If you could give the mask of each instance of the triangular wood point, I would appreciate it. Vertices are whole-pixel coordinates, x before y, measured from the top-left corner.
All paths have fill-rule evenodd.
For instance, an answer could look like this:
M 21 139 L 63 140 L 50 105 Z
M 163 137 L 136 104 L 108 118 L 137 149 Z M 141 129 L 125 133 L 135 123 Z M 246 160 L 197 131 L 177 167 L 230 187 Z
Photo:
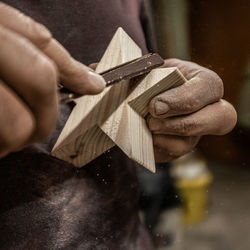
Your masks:
M 101 94 L 94 96 L 85 96 L 77 99 L 76 104 L 52 151 L 53 155 L 78 167 L 82 167 L 99 156 L 106 151 L 116 145 L 129 157 L 148 169 L 155 173 L 155 164 L 153 148 L 152 137 L 144 118 L 148 111 L 148 104 L 153 97 L 169 88 L 177 86 L 184 83 L 185 79 L 176 68 L 161 68 L 153 70 L 131 90 L 128 82 L 119 83 L 111 87 L 105 89 Z M 142 55 L 140 48 L 134 42 L 125 32 L 122 28 L 119 28 L 115 34 L 96 69 L 98 73 L 139 57 Z

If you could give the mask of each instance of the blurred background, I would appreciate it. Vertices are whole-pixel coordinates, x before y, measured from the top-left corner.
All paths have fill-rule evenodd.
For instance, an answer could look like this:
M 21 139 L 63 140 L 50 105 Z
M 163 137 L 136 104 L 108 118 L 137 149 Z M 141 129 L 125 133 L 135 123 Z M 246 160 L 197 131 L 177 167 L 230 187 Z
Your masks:
M 158 249 L 175 250 L 250 250 L 250 239 L 248 235 L 250 228 L 250 94 L 250 1 L 246 0 L 231 1 L 230 0 L 146 0 L 152 13 L 160 55 L 165 58 L 174 57 L 194 61 L 217 72 L 224 82 L 225 90 L 224 98 L 234 105 L 238 113 L 238 122 L 236 128 L 229 134 L 225 136 L 207 136 L 202 139 L 197 149 L 190 154 L 166 167 L 158 166 L 158 173 L 153 177 L 145 172 L 140 173 L 143 190 L 141 205 L 143 211 L 142 216 L 153 236 Z

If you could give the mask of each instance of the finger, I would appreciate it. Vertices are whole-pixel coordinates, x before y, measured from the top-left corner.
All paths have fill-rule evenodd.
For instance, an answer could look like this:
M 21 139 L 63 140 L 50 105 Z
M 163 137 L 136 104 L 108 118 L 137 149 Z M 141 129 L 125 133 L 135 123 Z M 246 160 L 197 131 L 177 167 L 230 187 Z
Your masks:
M 206 74 L 210 73 L 214 73 L 214 72 L 193 62 L 178 59 L 174 58 L 170 58 L 172 59 L 168 59 L 164 60 L 164 64 L 161 66 L 162 68 L 171 67 L 177 67 L 181 72 L 186 79 L 189 80 L 198 75 L 203 73 L 204 71 Z
M 73 59 L 70 55 L 64 48 L 64 47 L 51 37 L 51 33 L 42 25 L 36 22 L 15 9 L 0 2 L 0 24 L 20 34 L 28 39 L 33 43 L 55 62 L 59 70 L 61 80 L 63 85 L 69 89 L 77 93 L 82 94 L 96 94 L 102 91 L 106 85 L 105 81 L 100 75 L 95 73 L 89 68 L 77 61 Z
M 36 22 L 16 9 L 12 8 L 12 7 L 0 2 L 0 24 L 5 27 L 14 31 L 25 37 L 33 43 L 38 47 L 41 48 L 47 45 L 48 43 L 51 39 L 51 34 L 47 28 L 41 24 Z
M 36 140 L 45 139 L 55 126 L 58 112 L 57 87 L 57 72 L 55 67 L 51 60 L 42 53 L 27 40 L 17 34 L 5 28 L 0 25 L 0 38 L 1 42 L 0 51 L 0 75 L 5 81 L 27 104 L 34 115 L 36 122 L 35 134 L 33 138 Z
M 106 83 L 102 76 L 96 73 L 91 69 L 77 61 L 73 59 L 70 55 L 56 40 L 52 39 L 50 43 L 48 43 L 47 47 L 42 50 L 57 64 L 59 69 L 61 81 L 64 86 L 73 91 L 80 94 L 97 94 L 101 92 L 105 87 Z
M 178 158 L 180 156 L 175 156 L 171 153 L 160 148 L 154 147 L 154 155 L 155 161 L 156 163 L 160 163 L 164 162 L 165 163 L 170 162 Z
M 96 69 L 98 65 L 98 63 L 91 63 L 89 66 L 91 69 L 96 70 Z
M 165 135 L 153 135 L 153 141 L 155 148 L 154 150 L 155 154 L 155 158 L 156 162 L 166 162 L 177 158 L 191 151 L 197 144 L 200 138 L 200 137 L 196 136 L 188 137 L 175 136 Z
M 220 101 L 213 104 L 209 105 L 202 109 L 190 115 L 160 119 L 149 117 L 148 123 L 150 130 L 155 134 L 179 135 L 180 136 L 191 136 L 214 135 L 222 135 L 227 133 L 231 131 L 235 125 L 237 120 L 237 116 L 235 111 L 231 104 L 230 104 L 224 100 L 220 100 Z
M 32 114 L 26 104 L 22 102 L 20 98 L 9 88 L 0 79 L 0 158 L 11 152 L 25 144 L 31 136 L 34 130 L 35 126 L 34 118 Z
M 151 102 L 149 107 L 149 111 L 153 117 L 165 118 L 178 115 L 182 115 L 192 113 L 202 108 L 211 103 L 217 102 L 222 98 L 223 94 L 223 84 L 221 80 L 218 75 L 211 71 L 201 67 L 193 63 L 185 62 L 181 63 L 173 63 L 178 60 L 171 60 L 170 66 L 178 66 L 185 74 L 189 80 L 184 84 L 175 88 L 173 88 L 155 97 Z M 190 68 L 187 70 L 188 66 Z

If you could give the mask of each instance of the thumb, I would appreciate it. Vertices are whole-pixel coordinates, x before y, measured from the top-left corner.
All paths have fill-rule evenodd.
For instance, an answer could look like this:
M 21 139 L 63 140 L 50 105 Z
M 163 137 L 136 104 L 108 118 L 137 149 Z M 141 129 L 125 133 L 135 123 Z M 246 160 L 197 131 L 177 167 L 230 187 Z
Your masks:
M 106 83 L 102 76 L 96 73 L 90 68 L 77 61 L 71 57 L 69 53 L 65 50 L 63 46 L 54 39 L 52 39 L 45 49 L 43 49 L 44 53 L 50 57 L 57 65 L 62 83 L 65 87 L 79 94 L 97 94 L 101 92 L 105 87 Z
M 62 84 L 67 88 L 79 94 L 97 94 L 101 92 L 104 88 L 106 84 L 104 80 L 100 75 L 93 72 L 93 70 L 84 65 L 72 58 L 66 49 L 57 41 L 53 38 L 47 28 L 40 24 L 35 21 L 29 17 L 23 14 L 19 11 L 5 4 L 0 2 L 0 24 L 24 37 L 30 41 L 50 58 L 56 65 L 60 74 L 60 79 Z

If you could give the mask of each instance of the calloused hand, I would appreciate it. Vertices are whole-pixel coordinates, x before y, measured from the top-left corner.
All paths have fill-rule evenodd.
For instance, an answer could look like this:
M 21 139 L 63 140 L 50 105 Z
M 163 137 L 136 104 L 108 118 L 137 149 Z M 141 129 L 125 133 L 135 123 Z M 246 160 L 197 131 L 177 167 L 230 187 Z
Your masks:
M 188 81 L 179 87 L 173 88 L 157 96 L 151 101 L 149 110 L 150 114 L 148 118 L 148 125 L 153 134 L 153 139 L 156 162 L 167 162 L 187 153 L 195 147 L 202 135 L 223 135 L 231 131 L 235 125 L 237 120 L 237 115 L 235 110 L 231 104 L 222 99 L 223 93 L 223 83 L 217 74 L 210 70 L 193 63 L 176 59 L 167 59 L 163 67 L 178 67 Z
M 96 94 L 102 91 L 105 86 L 105 81 L 101 76 L 95 73 L 88 67 L 73 59 L 67 51 L 52 37 L 50 32 L 42 25 L 36 22 L 15 9 L 1 2 L 0 3 L 0 157 L 36 141 L 44 139 L 54 128 L 56 123 L 58 111 L 57 83 L 59 82 L 69 89 L 80 94 Z

